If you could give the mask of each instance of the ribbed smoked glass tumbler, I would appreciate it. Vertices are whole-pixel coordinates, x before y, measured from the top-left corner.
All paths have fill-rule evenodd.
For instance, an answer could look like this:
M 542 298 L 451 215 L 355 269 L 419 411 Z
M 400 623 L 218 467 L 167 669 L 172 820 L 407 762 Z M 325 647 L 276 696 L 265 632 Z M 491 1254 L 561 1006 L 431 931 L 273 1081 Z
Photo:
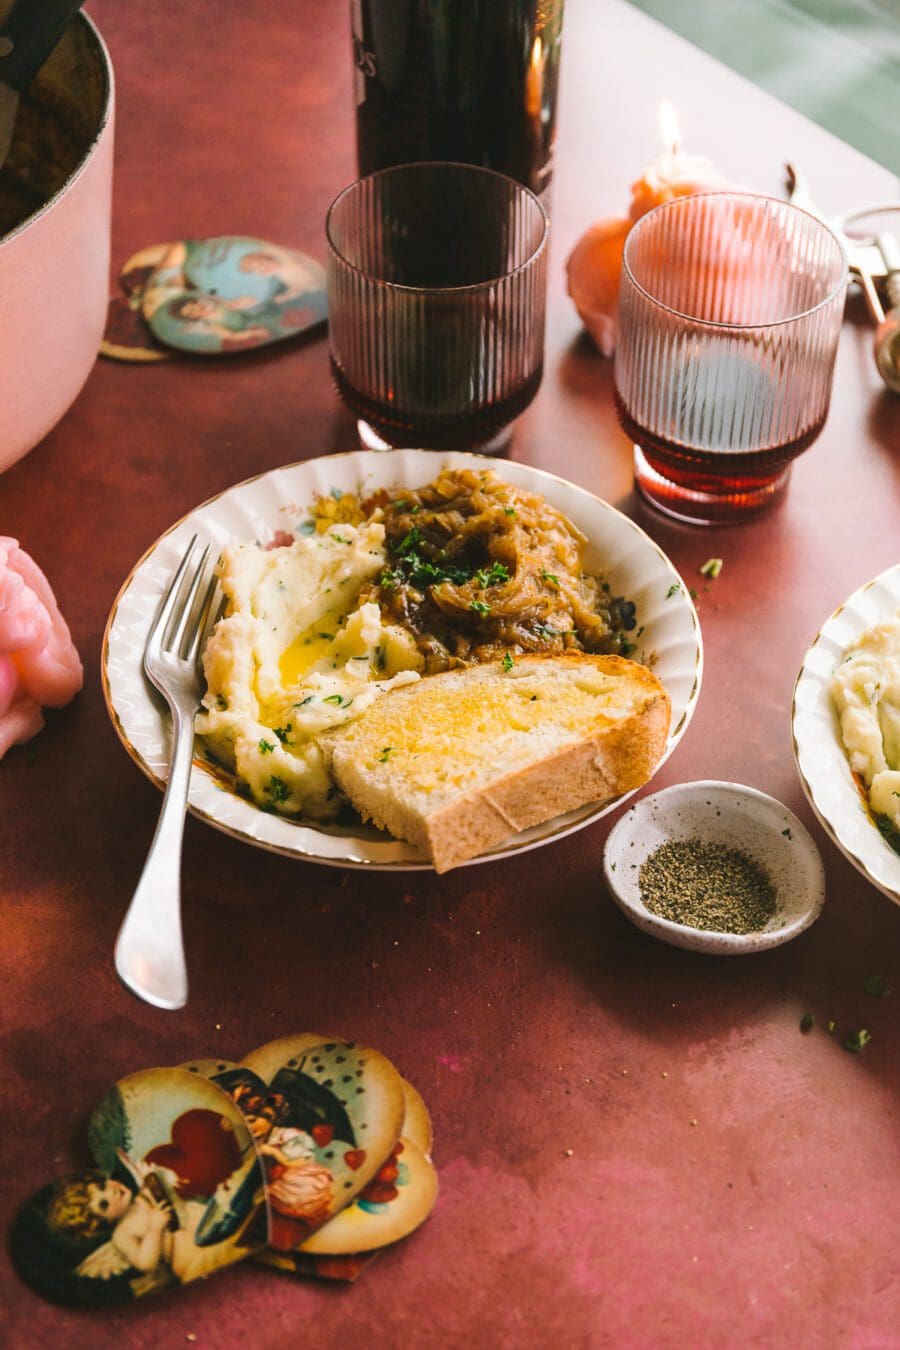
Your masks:
M 536 394 L 543 372 L 547 217 L 533 193 L 504 175 L 472 166 L 450 163 L 420 163 L 384 170 L 357 181 L 338 196 L 327 216 L 329 321 L 332 374 L 340 396 L 357 417 L 361 441 L 370 448 L 405 447 L 502 451 L 515 421 Z
M 792 460 L 814 442 L 826 420 L 847 281 L 847 261 L 839 241 L 822 222 L 782 200 L 730 191 L 686 197 L 666 203 L 641 218 L 629 233 L 625 246 L 615 364 L 615 397 L 621 423 L 635 443 L 635 479 L 638 490 L 650 503 L 671 516 L 697 523 L 725 523 L 752 516 L 774 503 L 786 491 Z

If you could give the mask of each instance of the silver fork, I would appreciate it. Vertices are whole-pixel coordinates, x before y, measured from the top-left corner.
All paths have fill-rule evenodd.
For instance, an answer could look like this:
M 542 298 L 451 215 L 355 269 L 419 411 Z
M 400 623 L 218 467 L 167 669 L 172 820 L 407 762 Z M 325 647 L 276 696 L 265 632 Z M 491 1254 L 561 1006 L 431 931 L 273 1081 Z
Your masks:
M 213 574 L 202 591 L 211 546 L 207 545 L 198 563 L 194 561 L 198 537 L 194 535 L 174 575 L 149 632 L 144 653 L 144 672 L 168 702 L 172 717 L 172 745 L 169 774 L 162 809 L 143 871 L 118 936 L 115 949 L 115 967 L 121 979 L 133 992 L 152 1005 L 173 1011 L 187 1002 L 188 985 L 181 926 L 180 881 L 183 830 L 193 751 L 193 720 L 203 693 L 200 653 L 218 583 Z

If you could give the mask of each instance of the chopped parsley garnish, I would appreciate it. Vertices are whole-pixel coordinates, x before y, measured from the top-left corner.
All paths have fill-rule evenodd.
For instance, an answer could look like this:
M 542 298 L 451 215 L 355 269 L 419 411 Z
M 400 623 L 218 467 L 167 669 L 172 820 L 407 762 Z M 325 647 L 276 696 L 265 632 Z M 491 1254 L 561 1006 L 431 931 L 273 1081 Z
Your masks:
M 353 542 L 350 539 L 342 535 L 335 533 L 331 537 L 340 543 L 347 545 L 349 545 Z
M 504 672 L 509 673 L 513 667 L 514 663 L 513 659 L 509 651 L 505 652 L 501 663 Z
M 558 638 L 562 636 L 562 631 L 550 625 L 536 624 L 536 631 L 539 635 L 550 640 Z
M 630 657 L 637 648 L 637 644 L 630 641 L 621 633 L 618 639 L 620 654 L 626 658 Z
M 276 746 L 264 739 L 260 739 L 259 744 L 259 749 L 262 755 L 273 752 Z
M 344 702 L 343 696 L 339 694 L 333 694 L 324 697 L 324 702 L 330 704 L 341 706 Z
M 701 574 L 711 579 L 715 579 L 720 575 L 723 565 L 723 559 L 714 557 L 709 559 L 703 564 L 698 569 Z
M 423 541 L 423 537 L 418 527 L 413 527 L 403 538 L 396 543 L 392 545 L 392 550 L 397 557 L 404 557 L 416 551 Z
M 399 539 L 390 541 L 389 546 L 392 557 L 391 565 L 383 569 L 378 579 L 380 586 L 389 589 L 406 583 L 423 590 L 430 586 L 446 583 L 461 585 L 473 579 L 473 563 L 466 560 L 457 561 L 447 558 L 445 550 L 435 549 L 416 526 Z M 476 574 L 481 585 L 491 585 L 508 579 L 508 573 L 503 564 L 494 564 Z
M 800 1019 L 799 1027 L 801 1032 L 805 1034 L 811 1030 L 814 1024 L 814 1018 L 811 1012 L 806 1012 Z
M 558 575 L 552 573 L 542 568 L 541 573 L 542 579 L 551 583 L 554 587 L 559 588 L 560 584 Z
M 844 1048 L 849 1051 L 855 1053 L 859 1052 L 868 1044 L 871 1039 L 870 1033 L 864 1029 L 857 1029 L 849 1032 L 843 1043 Z
M 474 600 L 469 603 L 469 608 L 483 616 L 488 615 L 491 611 L 490 605 L 483 601 L 479 600 Z
M 311 694 L 312 695 L 307 696 L 302 700 L 291 705 L 295 708 L 301 708 L 309 703 L 313 700 L 315 696 Z
M 317 637 L 324 640 L 333 641 L 335 635 L 327 632 L 322 631 L 317 633 Z
M 670 586 L 666 594 L 666 599 L 670 598 L 682 589 L 679 582 L 673 582 Z
M 288 724 L 282 728 L 273 728 L 274 733 L 283 744 L 284 744 L 292 730 L 292 724 Z
M 689 594 L 691 599 L 695 601 L 698 599 L 698 592 L 696 588 L 692 586 L 689 590 Z
M 290 790 L 289 785 L 278 777 L 272 776 L 267 784 L 266 791 L 271 798 L 273 802 L 284 803 L 290 794 Z
M 783 837 L 787 838 L 789 841 L 793 841 L 793 836 L 790 827 L 787 827 L 781 832 Z
M 509 507 L 503 507 L 504 514 L 511 517 L 516 517 L 516 512 L 515 508 Z
M 503 564 L 495 561 L 491 563 L 490 567 L 478 569 L 473 576 L 473 580 L 482 588 L 502 583 L 509 580 L 508 568 Z
M 877 974 L 871 976 L 866 979 L 862 987 L 865 993 L 878 997 L 884 997 L 890 994 L 891 990 L 888 985 L 884 975 Z
M 389 757 L 393 752 L 393 747 L 389 746 L 383 748 L 378 757 L 378 761 L 383 763 L 387 761 Z

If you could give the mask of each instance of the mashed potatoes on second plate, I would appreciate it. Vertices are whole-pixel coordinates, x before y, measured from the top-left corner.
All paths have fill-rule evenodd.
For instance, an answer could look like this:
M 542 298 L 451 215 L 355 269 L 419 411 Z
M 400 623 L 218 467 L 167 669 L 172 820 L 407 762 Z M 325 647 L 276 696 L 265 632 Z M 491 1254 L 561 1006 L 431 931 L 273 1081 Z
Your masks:
M 218 571 L 228 607 L 208 642 L 203 661 L 208 687 L 195 728 L 214 757 L 239 778 L 259 805 L 284 813 L 324 820 L 337 815 L 342 801 L 331 780 L 318 741 L 319 734 L 362 713 L 383 690 L 418 679 L 423 660 L 405 629 L 383 622 L 377 603 L 358 604 L 361 587 L 385 567 L 384 526 L 376 520 L 359 525 L 341 523 L 273 548 L 247 542 L 225 548 Z
M 884 820 L 900 840 L 900 620 L 900 616 L 866 631 L 847 652 L 832 681 L 832 694 L 840 716 L 842 738 L 853 771 L 861 777 L 868 789 L 870 806 L 874 814 Z

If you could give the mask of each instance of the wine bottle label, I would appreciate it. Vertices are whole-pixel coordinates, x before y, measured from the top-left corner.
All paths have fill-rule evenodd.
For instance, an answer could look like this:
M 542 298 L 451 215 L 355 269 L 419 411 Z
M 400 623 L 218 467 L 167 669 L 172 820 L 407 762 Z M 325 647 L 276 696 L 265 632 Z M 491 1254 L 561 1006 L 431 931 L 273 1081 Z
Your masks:
M 351 0 L 351 29 L 354 71 L 354 95 L 356 105 L 362 104 L 366 96 L 366 77 L 373 77 L 377 75 L 377 65 L 375 53 L 366 47 L 363 32 L 362 0 Z

